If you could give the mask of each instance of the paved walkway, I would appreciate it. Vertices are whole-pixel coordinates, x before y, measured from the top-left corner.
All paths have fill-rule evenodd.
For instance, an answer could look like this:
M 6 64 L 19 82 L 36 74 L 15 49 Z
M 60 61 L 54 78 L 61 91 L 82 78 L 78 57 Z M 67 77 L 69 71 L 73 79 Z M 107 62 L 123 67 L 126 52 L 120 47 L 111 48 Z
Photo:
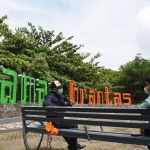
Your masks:
M 13 129 L 13 130 L 22 128 L 22 122 L 14 122 L 16 123 L 12 123 L 0 125 L 0 132 L 2 132 Z

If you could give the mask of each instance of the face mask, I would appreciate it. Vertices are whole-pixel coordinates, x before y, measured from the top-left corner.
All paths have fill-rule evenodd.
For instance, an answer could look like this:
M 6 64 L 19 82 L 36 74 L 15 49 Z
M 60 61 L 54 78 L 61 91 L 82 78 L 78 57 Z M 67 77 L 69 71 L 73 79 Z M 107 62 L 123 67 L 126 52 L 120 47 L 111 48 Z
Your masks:
M 150 94 L 150 90 L 149 92 L 148 87 L 145 87 L 144 90 L 146 94 Z
M 63 93 L 63 88 L 60 89 L 59 88 L 57 94 L 60 95 Z

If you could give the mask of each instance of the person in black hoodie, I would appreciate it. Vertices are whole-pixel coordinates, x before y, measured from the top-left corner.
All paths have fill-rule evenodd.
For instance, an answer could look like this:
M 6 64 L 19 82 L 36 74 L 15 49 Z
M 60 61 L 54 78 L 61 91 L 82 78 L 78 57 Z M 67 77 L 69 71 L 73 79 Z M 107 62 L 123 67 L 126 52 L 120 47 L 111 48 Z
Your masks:
M 74 105 L 74 101 L 70 101 L 69 103 L 65 103 L 61 95 L 62 95 L 63 91 L 63 85 L 58 81 L 53 81 L 51 84 L 51 88 L 52 92 L 51 92 L 47 95 L 45 97 L 45 101 L 43 103 L 43 107 L 50 106 L 70 106 Z M 81 145 L 77 143 L 77 138 L 65 137 L 63 137 L 66 141 L 68 144 L 68 146 L 69 150 L 76 150 L 81 149 L 85 147 L 85 145 Z M 78 125 L 76 124 L 70 124 L 55 122 L 53 122 L 53 124 L 56 128 L 60 129 L 58 128 L 67 128 L 65 129 L 74 128 L 78 128 Z M 55 117 L 53 116 L 46 116 L 49 117 Z

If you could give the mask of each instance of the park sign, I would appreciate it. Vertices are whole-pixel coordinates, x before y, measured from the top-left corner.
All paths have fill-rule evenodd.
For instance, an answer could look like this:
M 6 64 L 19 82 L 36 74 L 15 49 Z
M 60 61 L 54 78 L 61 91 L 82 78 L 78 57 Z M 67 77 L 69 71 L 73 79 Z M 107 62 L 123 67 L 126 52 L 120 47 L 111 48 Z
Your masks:
M 104 87 L 104 91 L 100 91 L 88 90 L 88 91 L 85 89 L 79 89 L 76 87 L 74 87 L 75 81 L 71 80 L 69 82 L 69 99 L 71 100 L 75 99 L 77 105 L 79 102 L 79 98 L 80 100 L 80 104 L 84 104 L 84 95 L 87 91 L 88 95 L 88 102 L 90 105 L 99 104 L 97 105 L 103 104 L 110 105 L 114 104 L 115 105 L 123 105 L 127 106 L 131 105 L 131 97 L 130 93 L 123 93 L 115 92 L 113 93 L 109 92 L 109 91 L 108 87 Z M 110 100 L 110 94 L 113 94 L 113 100 Z
M 5 79 L 0 79 L 0 103 L 5 104 L 7 103 L 14 104 L 18 101 L 17 100 L 18 98 L 21 104 L 26 104 L 26 102 L 32 103 L 36 103 L 37 102 L 40 104 L 42 104 L 45 97 L 45 95 L 47 95 L 48 88 L 48 84 L 46 80 L 35 79 L 34 77 L 27 76 L 23 74 L 19 74 L 18 76 L 17 72 L 13 71 L 9 69 L 7 69 L 2 66 L 1 65 L 0 69 L 3 74 L 6 75 L 10 76 L 10 77 L 12 81 L 8 81 Z M 19 97 L 17 97 L 17 93 L 20 89 L 20 93 Z M 38 84 L 40 88 L 36 88 L 37 86 Z M 20 80 L 20 84 L 19 85 L 18 80 Z M 20 87 L 17 86 L 20 85 Z
M 21 104 L 26 104 L 27 102 L 32 103 L 37 103 L 42 104 L 46 95 L 47 95 L 48 91 L 48 87 L 49 83 L 45 80 L 36 79 L 33 77 L 27 76 L 24 74 L 16 74 L 18 73 L 12 70 L 8 69 L 7 69 L 0 65 L 0 69 L 1 73 L 10 77 L 11 81 L 9 80 L 4 79 L 0 79 L 0 104 L 4 104 L 8 103 L 13 104 L 17 103 L 17 99 L 19 100 Z M 116 105 L 123 105 L 121 104 L 127 105 L 131 105 L 131 102 L 130 93 L 124 93 L 114 92 L 113 102 L 109 99 L 110 93 L 108 87 L 104 87 L 104 92 L 102 91 L 98 91 L 82 89 L 78 89 L 78 88 L 74 86 L 75 81 L 71 80 L 69 80 L 69 99 L 71 100 L 75 99 L 77 105 L 78 104 L 84 104 L 84 95 L 87 91 L 88 95 L 88 101 L 90 105 L 97 104 L 103 104 L 112 105 L 113 103 Z M 17 94 L 17 93 L 20 89 L 20 93 L 19 98 Z M 80 97 L 80 102 L 79 100 Z

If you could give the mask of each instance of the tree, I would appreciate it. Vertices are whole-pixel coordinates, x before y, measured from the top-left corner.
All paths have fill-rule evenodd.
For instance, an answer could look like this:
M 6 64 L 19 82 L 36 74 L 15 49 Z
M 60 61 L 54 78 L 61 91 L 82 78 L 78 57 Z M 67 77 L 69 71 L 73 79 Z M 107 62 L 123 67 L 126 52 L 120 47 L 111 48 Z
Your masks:
M 145 60 L 147 59 L 142 58 L 141 54 L 137 54 L 134 59 L 134 60 L 129 62 L 124 65 L 120 66 L 119 72 L 120 70 L 120 75 L 115 78 L 114 77 L 113 83 L 114 81 L 114 89 L 115 89 L 121 92 L 127 92 L 131 93 L 132 102 L 136 104 L 139 103 L 140 103 L 145 99 L 147 95 L 145 94 L 144 93 L 143 89 L 145 85 L 145 78 L 150 75 L 150 60 Z
M 97 54 L 88 62 L 84 62 L 85 59 L 91 55 L 88 53 L 79 53 L 78 50 L 84 46 L 82 45 L 78 45 L 71 43 L 72 36 L 65 38 L 62 32 L 55 36 L 53 30 L 49 31 L 45 30 L 41 27 L 36 28 L 32 23 L 28 23 L 29 28 L 23 27 L 19 27 L 13 32 L 5 22 L 4 22 L 7 16 L 3 16 L 0 20 L 0 36 L 2 37 L 2 41 L 0 43 L 0 63 L 6 67 L 16 71 L 19 73 L 24 72 L 28 75 L 35 77 L 33 78 L 45 79 L 50 82 L 58 78 L 62 83 L 66 85 L 70 79 L 74 80 L 78 83 L 76 85 L 81 88 L 92 89 L 98 89 L 99 84 L 95 86 L 99 78 L 99 74 L 102 69 L 95 60 L 101 56 L 100 52 Z M 65 97 L 67 97 L 68 91 L 66 86 L 65 91 Z

